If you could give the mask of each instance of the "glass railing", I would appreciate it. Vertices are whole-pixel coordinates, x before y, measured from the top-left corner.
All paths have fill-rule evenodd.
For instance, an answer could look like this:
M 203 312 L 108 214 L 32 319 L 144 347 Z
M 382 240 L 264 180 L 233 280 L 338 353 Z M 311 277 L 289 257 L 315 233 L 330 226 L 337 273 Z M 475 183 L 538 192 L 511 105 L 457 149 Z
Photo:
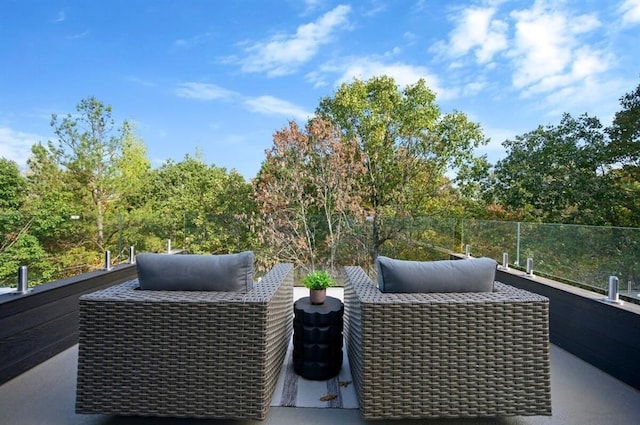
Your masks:
M 526 267 L 527 259 L 532 259 L 534 273 L 587 288 L 602 291 L 606 290 L 610 276 L 616 276 L 619 280 L 620 293 L 636 298 L 640 297 L 640 228 L 628 228 L 556 224 L 499 222 L 474 220 L 465 220 L 463 224 L 462 240 L 463 246 L 469 245 L 472 256 L 487 256 L 502 262 L 503 254 L 507 253 L 510 263 L 516 266 Z
M 448 258 L 450 253 L 463 253 L 468 245 L 472 257 L 487 256 L 501 263 L 506 252 L 511 267 L 524 269 L 530 257 L 533 262 L 534 274 L 602 292 L 607 289 L 609 276 L 618 276 L 620 294 L 640 299 L 640 229 L 554 224 L 505 222 L 435 217 L 419 217 L 407 219 L 381 219 L 380 234 L 385 240 L 378 248 L 379 255 L 412 260 L 435 260 Z M 187 217 L 174 223 L 167 232 L 167 220 L 154 223 L 117 222 L 105 233 L 112 235 L 105 246 L 110 252 L 112 264 L 129 262 L 129 247 L 134 246 L 135 252 L 166 252 L 171 242 L 171 249 L 189 252 L 220 252 L 227 246 L 230 253 L 246 249 L 255 250 L 257 258 L 292 262 L 291 257 L 279 258 L 278 253 L 283 251 L 262 243 L 251 233 L 255 227 L 247 221 L 219 216 L 210 216 L 193 220 Z M 18 266 L 29 266 L 29 286 L 104 268 L 104 252 L 97 252 L 86 246 L 80 248 L 77 243 L 63 257 L 46 253 L 31 256 L 29 261 L 20 260 L 17 249 L 0 251 L 0 286 L 16 288 Z M 371 270 L 373 247 L 372 222 L 364 218 L 351 220 L 343 226 L 333 245 L 326 244 L 326 230 L 320 225 L 321 219 L 316 220 L 314 255 L 316 268 L 333 268 L 338 274 L 341 267 L 347 265 L 359 265 Z

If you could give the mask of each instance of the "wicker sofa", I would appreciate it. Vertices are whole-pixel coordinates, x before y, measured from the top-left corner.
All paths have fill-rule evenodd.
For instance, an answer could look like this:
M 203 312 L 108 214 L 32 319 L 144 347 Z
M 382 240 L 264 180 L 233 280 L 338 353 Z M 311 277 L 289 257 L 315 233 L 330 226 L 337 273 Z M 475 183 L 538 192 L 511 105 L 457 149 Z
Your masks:
M 345 335 L 350 364 L 362 416 L 367 419 L 513 416 L 518 415 L 551 415 L 549 334 L 548 329 L 548 299 L 543 297 L 496 282 L 493 293 L 381 293 L 360 267 L 345 267 Z
M 271 399 L 292 331 L 293 269 L 291 264 L 277 264 L 250 292 L 158 291 L 139 290 L 137 279 L 80 297 L 79 348 L 76 408 L 77 413 L 208 418 L 264 419 L 268 413 Z

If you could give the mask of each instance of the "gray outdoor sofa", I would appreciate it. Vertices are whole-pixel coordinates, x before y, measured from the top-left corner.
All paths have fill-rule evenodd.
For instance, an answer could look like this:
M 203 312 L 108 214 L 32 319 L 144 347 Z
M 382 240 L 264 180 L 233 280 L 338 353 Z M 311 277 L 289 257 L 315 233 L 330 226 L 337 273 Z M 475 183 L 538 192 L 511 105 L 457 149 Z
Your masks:
M 291 264 L 278 264 L 247 292 L 159 290 L 139 290 L 138 279 L 80 297 L 79 348 L 76 411 L 80 413 L 207 418 L 264 419 L 268 413 L 271 400 L 292 331 L 293 269 Z
M 363 418 L 370 419 L 513 416 L 518 415 L 551 415 L 549 334 L 548 329 L 548 299 L 498 282 L 490 292 L 444 293 L 382 293 L 360 267 L 346 267 L 344 289 L 345 311 L 345 335 L 352 374 Z

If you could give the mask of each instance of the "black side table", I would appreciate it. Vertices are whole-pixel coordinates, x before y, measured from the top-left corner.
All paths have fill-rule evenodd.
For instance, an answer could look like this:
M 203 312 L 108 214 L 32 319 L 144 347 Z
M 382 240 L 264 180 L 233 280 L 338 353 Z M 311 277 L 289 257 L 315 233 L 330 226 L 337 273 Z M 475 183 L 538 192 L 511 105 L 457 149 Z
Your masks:
M 293 363 L 295 372 L 302 377 L 312 380 L 325 380 L 338 374 L 342 365 L 343 325 L 344 304 L 338 299 L 333 297 L 326 297 L 326 301 L 322 304 L 317 305 L 311 304 L 309 297 L 304 297 L 294 303 Z

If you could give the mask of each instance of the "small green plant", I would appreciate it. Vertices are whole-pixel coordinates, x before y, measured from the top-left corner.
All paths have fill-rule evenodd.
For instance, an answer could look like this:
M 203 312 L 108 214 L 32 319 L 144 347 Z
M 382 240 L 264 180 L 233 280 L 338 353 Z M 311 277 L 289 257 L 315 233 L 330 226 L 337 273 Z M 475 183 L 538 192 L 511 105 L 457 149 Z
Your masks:
M 324 271 L 315 271 L 306 275 L 302 280 L 303 285 L 309 289 L 318 290 L 325 289 L 334 286 L 335 282 L 328 272 Z

